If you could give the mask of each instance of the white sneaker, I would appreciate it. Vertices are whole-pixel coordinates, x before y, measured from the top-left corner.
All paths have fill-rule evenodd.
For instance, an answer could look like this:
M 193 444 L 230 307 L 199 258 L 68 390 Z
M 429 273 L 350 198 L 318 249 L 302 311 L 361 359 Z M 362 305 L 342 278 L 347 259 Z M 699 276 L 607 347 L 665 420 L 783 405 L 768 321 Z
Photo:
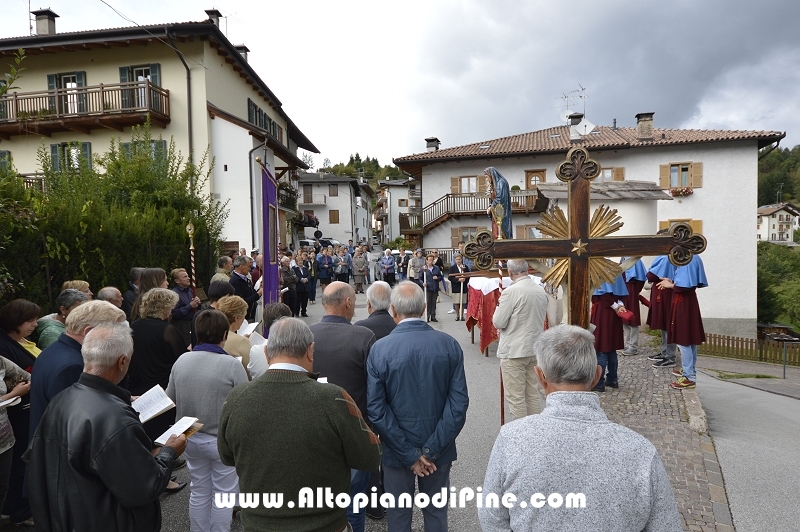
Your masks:
M 456 312 L 455 309 L 450 308 L 452 309 L 448 310 L 448 314 L 454 314 Z

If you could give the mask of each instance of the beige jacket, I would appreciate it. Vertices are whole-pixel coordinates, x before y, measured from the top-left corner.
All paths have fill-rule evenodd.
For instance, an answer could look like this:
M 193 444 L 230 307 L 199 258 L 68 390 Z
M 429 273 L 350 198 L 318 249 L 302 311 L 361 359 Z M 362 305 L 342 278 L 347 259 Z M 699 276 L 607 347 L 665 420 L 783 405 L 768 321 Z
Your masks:
M 498 329 L 500 338 L 497 353 L 498 358 L 517 358 L 534 356 L 533 345 L 543 331 L 548 308 L 548 298 L 544 289 L 528 277 L 521 277 L 503 291 L 492 319 L 493 325 Z

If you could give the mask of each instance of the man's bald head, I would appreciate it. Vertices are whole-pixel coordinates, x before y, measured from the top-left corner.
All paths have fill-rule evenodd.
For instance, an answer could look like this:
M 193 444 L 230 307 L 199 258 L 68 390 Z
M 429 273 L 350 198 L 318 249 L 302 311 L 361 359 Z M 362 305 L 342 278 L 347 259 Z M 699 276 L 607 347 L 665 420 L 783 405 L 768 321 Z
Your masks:
M 355 304 L 355 292 L 353 287 L 348 284 L 343 282 L 336 281 L 329 284 L 325 289 L 322 296 L 322 304 L 325 309 L 327 315 L 338 316 L 343 317 L 348 320 L 351 320 L 354 314 Z

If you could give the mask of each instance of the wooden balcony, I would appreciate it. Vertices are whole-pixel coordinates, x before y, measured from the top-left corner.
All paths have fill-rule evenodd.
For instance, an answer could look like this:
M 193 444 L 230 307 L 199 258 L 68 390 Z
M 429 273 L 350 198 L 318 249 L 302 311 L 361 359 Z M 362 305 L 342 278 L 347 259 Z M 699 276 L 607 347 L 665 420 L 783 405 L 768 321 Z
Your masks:
M 421 214 L 407 213 L 399 213 L 399 223 L 401 234 L 405 235 L 408 234 L 422 234 L 422 219 Z
M 464 216 L 485 216 L 490 203 L 487 195 L 475 194 L 447 194 L 422 209 L 422 226 L 425 233 L 453 217 Z M 540 198 L 536 190 L 511 191 L 512 214 L 526 214 L 536 212 L 542 212 L 546 209 L 549 202 L 546 198 Z
M 300 195 L 298 203 L 301 205 L 326 205 L 326 195 L 322 194 L 304 194 L 306 193 Z
M 409 189 L 409 198 L 416 199 L 421 199 L 421 189 L 419 188 L 415 188 L 413 189 Z
M 93 129 L 106 128 L 122 132 L 124 127 L 144 124 L 149 115 L 152 124 L 164 128 L 170 121 L 169 91 L 145 80 L 133 82 L 31 92 L 15 92 L 4 96 L 0 101 L 0 138 L 7 140 L 14 135 L 31 134 L 49 136 L 53 133 L 71 131 L 87 134 Z
M 388 216 L 387 210 L 384 208 L 379 208 L 374 211 L 376 219 L 378 219 L 387 218 Z

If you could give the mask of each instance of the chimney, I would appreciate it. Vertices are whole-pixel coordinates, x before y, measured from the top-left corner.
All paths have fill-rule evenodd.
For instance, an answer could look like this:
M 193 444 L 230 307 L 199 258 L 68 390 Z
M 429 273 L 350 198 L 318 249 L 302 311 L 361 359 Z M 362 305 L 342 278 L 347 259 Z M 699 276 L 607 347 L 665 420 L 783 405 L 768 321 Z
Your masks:
M 648 113 L 640 113 L 635 115 L 637 122 L 637 138 L 640 140 L 653 140 L 653 119 L 654 113 L 652 112 Z
M 244 58 L 247 63 L 248 59 L 248 54 L 250 50 L 243 44 L 239 45 L 235 45 L 234 47 L 239 54 Z
M 41 10 L 30 12 L 36 17 L 36 35 L 53 35 L 56 33 L 55 22 L 55 18 L 59 17 L 57 14 L 48 8 Z
M 219 11 L 215 9 L 210 9 L 205 11 L 211 21 L 218 27 L 219 27 L 219 19 L 223 16 L 220 11 Z
M 578 130 L 577 126 L 580 124 L 584 116 L 582 113 L 574 113 L 570 115 L 569 114 L 568 118 L 570 122 L 570 141 L 574 143 L 575 142 L 582 142 L 582 136 Z
M 438 151 L 440 145 L 440 141 L 438 138 L 434 137 L 425 138 L 427 150 L 429 152 Z

